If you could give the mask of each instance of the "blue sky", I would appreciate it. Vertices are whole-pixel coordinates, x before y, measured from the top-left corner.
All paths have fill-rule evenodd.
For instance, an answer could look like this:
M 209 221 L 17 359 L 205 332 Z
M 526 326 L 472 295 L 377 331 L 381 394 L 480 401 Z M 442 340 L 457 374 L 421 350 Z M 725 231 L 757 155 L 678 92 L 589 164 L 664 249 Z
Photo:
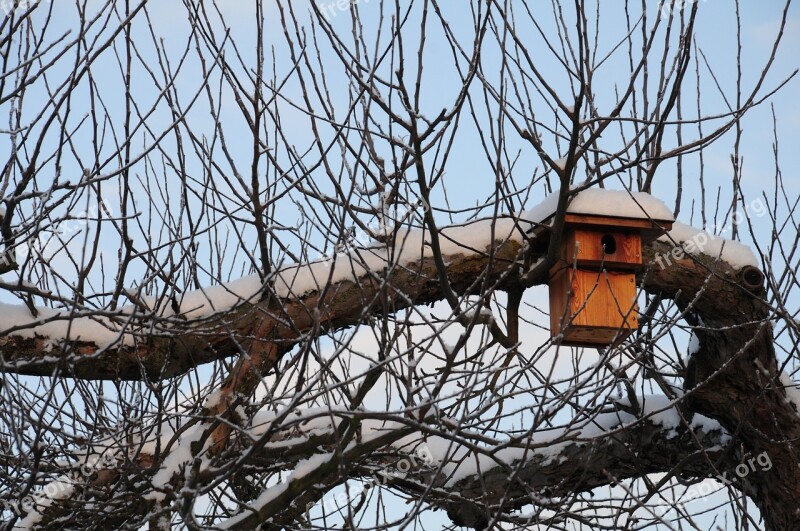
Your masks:
M 765 194 L 772 198 L 775 169 L 773 157 L 773 111 L 777 119 L 781 169 L 787 191 L 796 195 L 800 190 L 798 171 L 800 164 L 800 80 L 794 79 L 768 101 L 751 110 L 742 123 L 743 190 L 746 204 Z M 695 36 L 709 63 L 701 66 L 701 109 L 705 115 L 724 114 L 735 97 L 736 61 L 735 12 L 731 2 L 701 0 Z M 443 186 L 434 192 L 441 202 L 444 186 L 453 209 L 482 205 L 493 192 L 495 180 L 480 143 L 481 128 L 466 121 L 456 140 L 454 154 L 448 163 Z M 745 1 L 741 7 L 744 90 L 749 90 L 768 57 L 781 14 L 777 5 Z M 422 113 L 432 116 L 451 102 L 458 88 L 452 58 L 439 33 L 432 30 L 424 63 L 425 86 Z M 703 159 L 708 211 L 713 211 L 717 192 L 722 206 L 731 204 L 730 178 L 733 131 L 705 151 Z M 168 0 L 151 3 L 150 16 L 154 31 L 178 57 L 184 47 L 187 30 L 182 2 Z M 784 40 L 763 91 L 769 91 L 800 66 L 800 11 L 795 5 L 790 11 Z M 246 61 L 254 56 L 253 3 L 229 0 L 221 3 L 221 10 Z M 292 70 L 275 1 L 265 3 L 268 32 L 265 37 L 269 54 L 273 51 L 278 79 Z M 99 85 L 105 89 L 106 104 L 116 119 L 122 116 L 122 89 L 114 55 L 109 54 L 99 65 L 95 75 Z M 699 187 L 694 179 L 701 167 L 697 155 L 685 159 L 685 181 L 679 219 L 699 227 Z M 596 75 L 596 97 L 600 105 L 611 106 L 615 87 L 626 81 L 625 55 L 613 58 Z M 286 101 L 281 101 L 282 127 L 288 138 L 303 147 L 309 143 L 308 119 Z M 602 7 L 601 29 L 610 39 L 600 41 L 601 51 L 611 50 L 614 38 L 625 32 L 620 2 L 605 2 Z M 654 194 L 673 207 L 675 199 L 674 163 L 663 164 L 655 180 Z M 190 56 L 178 81 L 181 94 L 188 98 L 202 87 L 197 59 Z M 541 164 L 521 139 L 511 137 L 509 143 L 524 150 L 513 172 L 523 183 Z M 468 39 L 472 12 L 467 2 L 445 4 L 447 19 Z M 144 68 L 135 67 L 133 87 L 144 109 L 158 94 Z M 535 49 L 538 64 L 547 66 L 548 80 L 568 94 L 567 80 L 547 50 Z M 234 139 L 243 123 L 229 94 L 223 94 L 223 117 L 227 134 Z M 346 79 L 338 69 L 331 68 L 329 81 L 337 112 L 344 111 L 347 94 Z M 188 116 L 197 134 L 211 131 L 214 125 L 202 100 Z M 69 4 L 55 4 L 54 34 L 71 27 L 74 14 Z M 380 9 L 379 0 L 361 0 L 357 4 L 369 33 Z M 140 20 L 133 33 L 142 36 L 142 54 L 155 58 L 146 25 Z M 752 219 L 758 240 L 769 238 L 771 222 L 766 215 Z M 345 34 L 348 28 L 348 12 L 328 9 L 334 27 Z M 519 208 L 530 208 L 545 195 L 545 183 L 539 183 Z M 250 144 L 233 142 L 232 153 L 247 167 Z M 278 215 L 291 225 L 299 210 L 289 202 L 278 209 Z M 552 32 L 548 4 L 530 1 L 531 6 L 542 9 L 542 24 Z M 296 84 L 291 80 L 282 91 L 288 100 L 301 101 Z M 411 43 L 419 34 L 416 13 L 406 27 L 406 36 Z M 112 264 L 116 254 L 117 242 L 111 236 L 102 246 Z M 73 120 L 79 120 L 87 110 L 86 102 L 76 98 Z M 149 119 L 153 127 L 169 123 L 169 116 L 160 112 Z M 78 160 L 66 161 L 64 173 L 80 174 Z M 536 291 L 530 302 L 546 308 L 542 290 Z M 497 49 L 489 46 L 484 59 L 488 63 L 499 56 Z M 46 98 L 45 90 L 39 85 L 28 98 Z M 555 158 L 561 155 L 555 142 L 546 143 Z M 95 277 L 97 286 L 110 282 L 98 272 Z M 715 223 L 724 229 L 725 206 Z M 1 136 L 0 151 L 8 150 L 7 137 Z M 322 48 L 323 59 L 334 62 L 328 49 Z M 664 141 L 666 146 L 674 146 L 678 142 L 673 136 Z M 0 302 L 14 300 L 4 292 L 0 292 Z M 712 70 L 722 90 L 710 79 L 708 69 Z M 532 330 L 529 337 L 538 342 L 541 335 Z M 243 273 L 241 268 L 230 272 L 233 278 Z M 451 220 L 442 212 L 438 213 L 443 223 Z M 694 86 L 692 64 L 688 86 Z M 650 17 L 659 6 L 650 3 Z M 618 187 L 626 183 L 609 182 L 607 186 Z M 521 11 L 523 3 L 516 1 L 513 6 Z M 61 72 L 64 76 L 70 65 L 65 63 Z M 748 234 L 742 235 L 743 242 L 751 242 Z M 614 132 L 606 133 L 613 144 Z M 137 281 L 134 270 L 129 282 Z M 709 217 L 708 224 L 714 227 L 715 220 Z M 685 105 L 695 105 L 689 98 Z M 139 196 L 142 207 L 147 202 Z

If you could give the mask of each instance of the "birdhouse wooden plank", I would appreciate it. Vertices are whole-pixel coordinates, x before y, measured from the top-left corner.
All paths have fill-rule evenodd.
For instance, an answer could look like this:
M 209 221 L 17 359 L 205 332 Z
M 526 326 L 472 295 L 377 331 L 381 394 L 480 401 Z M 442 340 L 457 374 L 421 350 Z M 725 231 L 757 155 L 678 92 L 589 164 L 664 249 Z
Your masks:
M 627 233 L 616 230 L 594 230 L 590 228 L 570 227 L 562 237 L 561 254 L 561 260 L 565 263 L 570 264 L 575 263 L 581 267 L 633 270 L 638 269 L 642 264 L 641 249 L 641 236 L 637 233 Z
M 551 336 L 561 344 L 576 346 L 607 346 L 622 341 L 638 327 L 636 273 L 642 266 L 642 244 L 651 241 L 671 228 L 672 220 L 658 220 L 573 213 L 567 213 L 559 250 L 559 259 L 550 271 L 549 289 L 550 298 Z
M 621 272 L 598 269 L 590 270 L 566 266 L 557 271 L 552 270 L 550 280 L 550 303 L 551 335 L 560 339 L 561 345 L 602 346 L 623 340 L 638 327 L 635 274 L 630 272 Z
M 664 234 L 665 230 L 671 230 L 672 220 L 656 220 L 608 216 L 601 216 L 589 214 L 582 214 L 568 213 L 565 217 L 565 225 L 568 226 L 604 227 L 610 230 L 623 231 L 631 231 L 638 232 L 641 236 L 644 243 L 649 243 Z

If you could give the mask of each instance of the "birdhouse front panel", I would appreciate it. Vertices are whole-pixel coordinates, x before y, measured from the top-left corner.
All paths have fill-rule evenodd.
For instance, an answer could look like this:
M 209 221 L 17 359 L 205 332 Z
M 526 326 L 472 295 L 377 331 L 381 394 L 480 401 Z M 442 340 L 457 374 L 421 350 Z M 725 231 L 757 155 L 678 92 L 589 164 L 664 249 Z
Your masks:
M 591 270 L 563 266 L 559 269 L 551 271 L 550 284 L 550 305 L 551 331 L 554 337 L 560 336 L 560 344 L 582 346 L 607 346 L 628 336 L 638 327 L 635 273 L 625 271 Z
M 574 263 L 579 267 L 604 268 L 619 270 L 634 270 L 640 268 L 642 261 L 641 238 L 638 232 L 625 232 L 588 228 L 579 227 L 566 229 L 562 238 L 561 253 L 561 258 L 564 263 L 570 265 Z

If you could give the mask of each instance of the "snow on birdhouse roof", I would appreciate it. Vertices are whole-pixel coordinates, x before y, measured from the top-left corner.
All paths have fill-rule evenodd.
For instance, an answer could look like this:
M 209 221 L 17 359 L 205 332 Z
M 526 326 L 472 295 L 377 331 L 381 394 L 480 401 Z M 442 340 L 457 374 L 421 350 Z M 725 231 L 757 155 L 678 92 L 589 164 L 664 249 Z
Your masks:
M 626 190 L 594 189 L 588 189 L 580 192 L 573 197 L 567 208 L 567 213 L 597 216 L 617 217 L 646 220 L 673 221 L 674 217 L 669 208 L 659 199 L 649 194 L 642 192 L 630 192 Z M 551 193 L 543 201 L 531 209 L 523 213 L 523 218 L 534 223 L 542 223 L 555 214 L 558 202 L 558 193 Z

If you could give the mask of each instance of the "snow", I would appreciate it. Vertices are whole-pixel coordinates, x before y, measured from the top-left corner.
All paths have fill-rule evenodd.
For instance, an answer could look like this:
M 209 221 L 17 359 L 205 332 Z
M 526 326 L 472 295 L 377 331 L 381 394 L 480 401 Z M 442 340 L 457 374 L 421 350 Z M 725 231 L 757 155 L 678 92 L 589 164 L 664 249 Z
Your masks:
M 479 450 L 444 437 L 414 433 L 397 439 L 391 446 L 408 455 L 412 467 L 425 466 L 433 470 L 442 465 L 442 472 L 451 486 L 464 479 L 497 467 L 500 463 L 512 466 L 534 460 L 542 466 L 563 459 L 564 450 L 569 446 L 591 444 L 593 440 L 606 437 L 608 433 L 640 421 L 629 413 L 619 411 L 599 414 L 584 422 L 535 431 L 527 441 L 517 441 L 518 446 L 510 447 L 499 441 L 499 449 L 487 444 Z M 256 413 L 251 427 L 245 432 L 253 438 L 263 436 L 276 421 L 281 420 L 281 432 L 286 433 L 291 426 L 289 439 L 269 441 L 265 448 L 307 443 L 310 436 L 336 432 L 338 421 L 352 415 L 352 411 L 327 407 L 320 407 L 302 410 L 284 411 L 262 410 Z M 168 489 L 170 481 L 185 470 L 193 461 L 192 443 L 202 439 L 206 425 L 198 424 L 187 429 L 173 445 L 151 482 L 156 489 L 147 494 L 146 498 L 157 502 L 164 500 L 164 494 L 157 489 Z M 336 457 L 330 453 L 321 452 L 299 462 L 283 481 L 266 488 L 250 506 L 220 525 L 224 529 L 237 526 L 254 511 L 259 511 L 285 493 L 293 481 L 306 477 Z M 646 395 L 638 399 L 644 415 L 670 433 L 680 426 L 680 419 L 673 403 L 666 396 Z M 362 444 L 390 433 L 408 429 L 406 423 L 369 418 L 369 411 L 362 411 L 361 433 L 356 439 Z M 74 487 L 71 480 L 65 477 L 54 482 L 35 498 L 37 507 L 45 507 L 54 500 L 70 496 Z M 690 427 L 708 432 L 723 430 L 717 422 L 701 415 L 695 415 Z M 23 522 L 29 528 L 39 520 L 38 513 L 32 511 Z M 458 426 L 458 419 L 444 419 L 444 425 Z M 408 468 L 388 471 L 393 474 L 405 474 Z M 162 436 L 162 449 L 164 439 L 171 439 L 171 434 L 165 432 Z M 385 411 L 378 411 L 375 416 L 385 415 Z
M 362 276 L 385 269 L 388 265 L 404 266 L 432 255 L 429 232 L 421 230 L 407 230 L 399 232 L 393 250 L 382 244 L 358 249 L 314 262 L 283 267 L 276 272 L 273 278 L 276 294 L 282 298 L 297 297 L 319 290 L 329 282 L 355 281 Z M 525 241 L 520 229 L 525 231 L 534 224 L 547 224 L 557 209 L 558 194 L 553 192 L 532 209 L 521 213 L 516 220 L 510 217 L 486 219 L 445 227 L 440 230 L 440 247 L 445 255 L 466 255 L 484 252 L 493 241 Z M 78 338 L 105 346 L 119 340 L 121 335 L 126 344 L 133 343 L 130 334 L 121 334 L 120 326 L 108 320 L 70 315 L 67 310 L 41 308 L 41 317 L 34 319 L 25 306 L 0 304 L 0 311 L 4 317 L 2 328 L 30 326 L 12 333 L 23 337 Z M 611 216 L 622 216 L 640 219 L 672 220 L 671 213 L 664 203 L 648 194 L 621 190 L 589 189 L 577 194 L 567 208 L 570 213 Z M 182 294 L 178 301 L 180 314 L 187 319 L 203 318 L 231 308 L 243 302 L 256 302 L 263 290 L 263 284 L 258 275 L 250 275 L 234 281 Z M 124 317 L 142 311 L 131 304 L 119 310 Z M 150 297 L 141 297 L 141 303 L 149 310 L 154 310 L 157 301 Z M 171 304 L 163 304 L 158 313 L 165 317 L 174 316 Z M 40 321 L 60 318 L 44 324 Z
M 275 284 L 277 294 L 282 297 L 297 296 L 320 289 L 330 279 L 334 283 L 346 280 L 354 280 L 372 271 L 378 271 L 385 268 L 390 258 L 386 247 L 372 247 L 357 250 L 350 254 L 343 254 L 334 259 L 287 267 L 279 271 Z M 590 189 L 579 192 L 568 205 L 568 213 L 641 219 L 672 220 L 673 216 L 665 204 L 657 198 L 645 193 L 620 190 Z M 461 225 L 448 226 L 440 230 L 440 246 L 444 255 L 469 254 L 484 251 L 492 241 L 523 240 L 515 220 L 509 217 L 494 219 L 484 219 Z M 401 265 L 417 261 L 432 254 L 428 241 L 429 233 L 419 230 L 408 230 L 398 235 L 397 242 L 398 248 L 392 253 L 396 262 Z M 555 214 L 558 202 L 558 194 L 554 192 L 533 208 L 521 213 L 518 220 L 521 226 L 545 223 Z
M 562 171 L 565 169 L 567 161 L 567 157 L 563 157 L 554 161 L 554 164 Z
M 576 195 L 571 202 L 567 210 L 568 213 L 618 217 L 625 217 L 637 219 L 649 219 L 667 221 L 673 220 L 672 212 L 661 200 L 649 194 L 641 192 L 629 192 L 625 190 L 593 189 L 587 189 Z
M 647 418 L 654 424 L 663 427 L 668 433 L 668 438 L 677 434 L 677 430 L 680 426 L 682 421 L 674 401 L 663 395 L 645 395 L 638 398 L 641 409 L 642 417 Z M 699 429 L 706 432 L 723 431 L 721 425 L 715 420 L 696 413 L 689 424 L 692 429 Z M 626 397 L 622 397 L 619 401 L 621 404 L 630 406 L 630 400 Z
M 641 421 L 629 413 L 618 411 L 600 414 L 580 423 L 538 430 L 527 441 L 519 441 L 520 446 L 509 447 L 500 442 L 500 449 L 485 445 L 480 452 L 445 437 L 415 433 L 400 438 L 391 444 L 394 448 L 411 456 L 423 454 L 430 457 L 424 464 L 432 468 L 442 465 L 442 472 L 447 478 L 446 485 L 452 486 L 462 479 L 496 467 L 501 463 L 513 466 L 522 461 L 531 461 L 537 459 L 542 466 L 561 459 L 564 451 L 570 445 L 591 443 L 595 439 L 606 437 L 608 433 Z M 349 415 L 346 411 L 329 408 L 315 408 L 288 413 L 263 410 L 257 413 L 251 428 L 247 430 L 248 435 L 256 438 L 266 433 L 274 421 L 284 416 L 282 432 L 290 425 L 293 429 L 291 438 L 266 443 L 265 447 L 289 446 L 306 442 L 310 436 L 332 433 L 336 430 L 335 422 Z M 669 437 L 675 436 L 682 422 L 674 402 L 665 396 L 647 395 L 639 398 L 644 414 L 653 424 L 661 426 Z M 392 432 L 407 429 L 403 423 L 369 418 L 369 412 L 362 411 L 363 417 L 359 440 L 364 443 Z M 701 415 L 695 415 L 691 424 L 692 428 L 707 431 L 724 431 L 717 422 Z M 459 425 L 457 419 L 443 420 L 444 424 Z
M 78 313 L 63 309 L 37 308 L 39 316 L 34 318 L 26 306 L 0 303 L 0 315 L 2 315 L 2 328 L 0 328 L 0 335 L 4 335 L 3 330 L 19 327 L 28 327 L 13 332 L 14 336 L 29 337 L 69 338 L 73 340 L 80 339 L 94 342 L 98 344 L 110 344 L 120 339 L 121 334 L 117 325 L 104 318 L 82 316 Z
M 442 437 L 430 436 L 423 440 L 415 434 L 392 445 L 398 448 L 410 448 L 410 438 L 418 437 L 417 444 L 426 445 L 435 460 L 444 464 L 442 471 L 448 478 L 447 485 L 451 486 L 463 479 L 496 467 L 501 462 L 512 466 L 521 461 L 530 461 L 536 458 L 540 459 L 539 463 L 544 466 L 556 460 L 561 460 L 564 451 L 568 446 L 576 444 L 591 444 L 592 440 L 607 437 L 608 432 L 623 428 L 640 420 L 632 415 L 621 411 L 598 414 L 582 425 L 574 425 L 536 431 L 527 443 L 527 447 L 508 447 L 497 450 L 486 448 L 484 453 L 475 453 L 470 449 Z M 648 395 L 639 398 L 644 414 L 652 423 L 661 426 L 669 437 L 677 435 L 677 429 L 681 424 L 681 420 L 673 402 L 665 396 Z M 696 414 L 690 427 L 710 432 L 715 431 L 723 431 L 720 425 L 712 419 Z
M 666 430 L 673 432 L 680 426 L 681 422 L 680 416 L 672 401 L 668 397 L 661 395 L 647 395 L 640 398 L 640 403 L 642 407 L 642 416 L 647 418 L 656 425 L 660 425 Z
M 638 398 L 639 404 L 641 408 L 641 416 L 649 419 L 653 424 L 662 426 L 665 430 L 674 434 L 676 429 L 681 425 L 681 419 L 673 401 L 663 395 L 645 395 Z M 622 405 L 631 406 L 628 396 L 624 396 L 617 401 Z
M 307 436 L 329 432 L 331 428 L 331 420 L 338 417 L 351 416 L 353 411 L 349 411 L 345 408 L 323 407 L 315 407 L 287 413 L 283 411 L 277 412 L 263 409 L 257 412 L 252 419 L 251 426 L 247 431 L 250 436 L 257 438 L 268 432 L 272 426 L 278 419 L 282 419 L 281 425 L 286 426 L 291 425 L 296 431 Z
M 33 502 L 27 515 L 15 525 L 14 529 L 31 529 L 35 528 L 42 518 L 42 514 L 54 501 L 66 499 L 71 497 L 74 491 L 74 484 L 72 479 L 67 476 L 62 476 L 57 479 L 49 483 L 39 492 L 33 496 Z
M 800 384 L 792 380 L 791 376 L 785 373 L 781 373 L 780 378 L 781 384 L 783 385 L 786 395 L 787 402 L 794 407 L 796 411 L 800 414 Z
M 588 189 L 580 192 L 573 197 L 567 208 L 567 213 L 615 217 L 625 217 L 637 219 L 650 219 L 662 221 L 673 221 L 673 216 L 669 208 L 659 199 L 646 193 L 640 192 L 629 192 L 625 190 L 593 189 Z M 559 193 L 551 193 L 542 202 L 522 214 L 523 219 L 537 223 L 542 223 L 555 214 L 558 203 Z
M 492 452 L 492 448 L 487 448 L 487 454 L 479 454 L 473 459 L 470 449 L 443 437 L 428 436 L 424 439 L 417 433 L 400 438 L 393 443 L 393 447 L 410 455 L 419 455 L 421 450 L 436 463 L 445 463 L 444 472 L 449 475 L 451 483 L 482 470 L 496 466 L 498 460 L 509 464 L 534 455 L 543 455 L 548 458 L 558 454 L 562 446 L 553 445 L 535 450 L 523 448 L 506 448 Z M 271 442 L 265 446 L 272 447 L 305 442 L 309 436 L 334 432 L 335 428 L 332 423 L 338 411 L 330 408 L 315 408 L 298 412 L 291 412 L 283 421 L 283 426 L 292 425 L 297 436 L 287 440 Z M 361 433 L 359 439 L 362 444 L 391 432 L 406 429 L 404 423 L 365 418 L 361 423 Z M 254 420 L 254 426 L 247 431 L 250 436 L 257 437 L 266 433 L 272 422 L 282 415 L 271 411 L 259 411 Z M 546 446 L 560 437 L 564 437 L 564 429 L 552 429 L 535 433 L 535 445 Z M 341 409 L 341 418 L 351 415 Z M 298 474 L 296 468 L 294 474 Z
M 583 425 L 578 433 L 580 439 L 591 439 L 601 437 L 607 432 L 612 430 L 622 425 L 629 424 L 635 422 L 636 418 L 627 412 L 619 411 L 599 414 L 595 416 L 584 426 Z
M 228 309 L 244 301 L 252 301 L 262 292 L 263 284 L 258 275 L 251 275 L 223 284 L 209 287 L 186 293 L 179 299 L 181 314 L 188 319 L 206 317 L 220 311 Z M 164 315 L 171 316 L 173 312 L 165 310 Z
M 674 242 L 682 246 L 685 252 L 694 256 L 701 254 L 714 257 L 726 262 L 737 269 L 747 266 L 759 267 L 758 261 L 750 248 L 738 242 L 710 234 L 704 231 L 676 221 L 671 230 L 666 234 L 660 237 L 658 241 Z
M 689 426 L 694 430 L 700 430 L 709 433 L 715 431 L 725 432 L 719 422 L 713 419 L 697 413 L 695 413 Z
M 689 339 L 688 348 L 688 355 L 690 356 L 700 351 L 701 346 L 700 341 L 697 335 L 693 332 L 692 332 Z
M 269 487 L 264 490 L 259 497 L 250 504 L 248 509 L 244 509 L 238 514 L 221 523 L 218 527 L 222 529 L 229 529 L 238 525 L 251 515 L 251 513 L 259 511 L 285 492 L 293 481 L 300 479 L 313 472 L 335 457 L 330 453 L 325 453 L 321 454 L 316 454 L 309 458 L 299 461 L 292 472 L 285 480 L 278 484 Z
M 167 488 L 172 478 L 181 472 L 181 469 L 192 463 L 194 458 L 191 446 L 194 442 L 200 441 L 205 433 L 206 425 L 202 424 L 196 424 L 186 430 L 169 450 L 169 453 L 163 461 L 157 473 L 153 476 L 152 483 L 154 489 L 163 489 Z M 162 501 L 165 497 L 164 493 L 157 490 L 153 490 L 145 495 L 145 498 L 155 501 Z
M 323 260 L 306 264 L 289 266 L 280 270 L 275 280 L 276 293 L 280 297 L 301 296 L 309 292 L 320 290 L 328 281 L 335 283 L 347 280 L 354 281 L 370 272 L 380 271 L 386 268 L 392 258 L 395 264 L 404 265 L 432 256 L 429 232 L 420 230 L 405 230 L 398 233 L 395 249 L 389 250 L 384 245 L 357 249 L 351 253 L 338 255 L 335 259 Z M 439 230 L 439 244 L 443 255 L 472 254 L 483 252 L 494 241 L 522 241 L 522 237 L 513 218 L 500 218 L 479 220 L 464 224 L 445 227 Z M 524 227 L 527 218 L 524 213 L 519 220 Z
M 210 393 L 206 398 L 203 404 L 203 409 L 211 410 L 215 408 L 219 405 L 221 400 L 226 396 L 221 388 Z
M 286 267 L 278 271 L 274 278 L 276 294 L 280 297 L 296 297 L 319 290 L 329 282 L 354 281 L 370 272 L 384 270 L 390 262 L 390 251 L 386 246 L 356 249 L 352 254 L 342 254 L 333 259 Z M 25 306 L 0 303 L 0 311 L 4 316 L 2 329 L 29 326 L 12 334 L 24 337 L 78 338 L 104 346 L 120 339 L 120 327 L 106 319 L 95 319 L 77 316 L 69 320 L 70 314 L 67 310 L 42 308 L 38 318 L 33 318 Z M 243 302 L 256 302 L 262 291 L 263 285 L 258 275 L 250 275 L 231 282 L 184 294 L 179 301 L 181 314 L 188 319 L 207 317 Z M 483 220 L 445 228 L 440 231 L 440 247 L 445 255 L 483 253 L 492 241 L 514 239 L 521 242 L 522 238 L 514 221 L 509 218 Z M 398 237 L 397 248 L 391 251 L 395 264 L 404 265 L 432 255 L 425 231 L 407 231 Z M 143 296 L 140 301 L 148 310 L 155 307 L 155 299 Z M 129 315 L 138 310 L 131 304 L 121 309 L 120 314 Z M 169 304 L 159 314 L 167 318 L 175 314 Z M 126 343 L 133 339 L 126 336 Z

